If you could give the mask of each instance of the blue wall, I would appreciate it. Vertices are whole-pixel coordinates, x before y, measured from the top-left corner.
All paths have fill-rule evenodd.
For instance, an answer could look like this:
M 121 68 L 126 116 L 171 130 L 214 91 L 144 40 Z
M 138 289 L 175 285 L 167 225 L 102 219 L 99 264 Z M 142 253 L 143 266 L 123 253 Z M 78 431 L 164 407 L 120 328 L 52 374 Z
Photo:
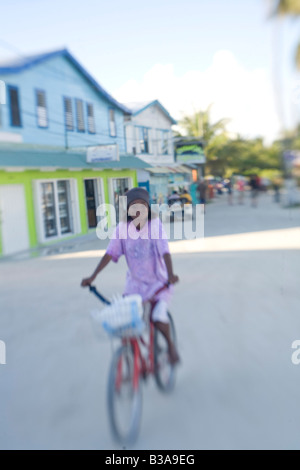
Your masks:
M 74 131 L 67 131 L 68 146 L 73 147 L 99 144 L 118 143 L 121 155 L 125 153 L 124 119 L 124 113 L 111 103 L 97 91 L 93 87 L 90 83 L 66 57 L 56 56 L 16 74 L 0 75 L 0 79 L 8 85 L 17 86 L 19 91 L 22 127 L 11 127 L 10 122 L 10 112 L 7 98 L 7 104 L 1 106 L 2 122 L 0 132 L 10 132 L 22 135 L 23 142 L 44 145 L 65 146 L 65 123 L 63 101 L 64 96 L 72 98 L 73 111 Z M 36 99 L 36 88 L 46 91 L 46 98 L 49 124 L 48 128 L 39 128 L 37 122 Z M 75 97 L 84 101 L 85 133 L 77 132 L 76 127 Z M 93 103 L 94 110 L 96 134 L 90 134 L 87 129 L 87 111 L 86 102 Z M 109 108 L 114 108 L 117 131 L 117 137 L 110 137 L 109 128 Z

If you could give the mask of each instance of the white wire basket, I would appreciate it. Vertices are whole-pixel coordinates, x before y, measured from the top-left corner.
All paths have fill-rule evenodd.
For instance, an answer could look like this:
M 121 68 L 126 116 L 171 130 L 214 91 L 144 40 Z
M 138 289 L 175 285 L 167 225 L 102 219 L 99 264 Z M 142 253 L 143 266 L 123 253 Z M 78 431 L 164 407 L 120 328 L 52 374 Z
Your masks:
M 139 295 L 131 295 L 124 297 L 117 297 L 113 299 L 112 303 L 101 310 L 95 310 L 91 312 L 91 316 L 97 328 L 101 325 L 105 332 L 111 336 L 128 337 L 138 336 L 142 334 L 146 326 L 143 317 L 144 311 L 142 297 Z

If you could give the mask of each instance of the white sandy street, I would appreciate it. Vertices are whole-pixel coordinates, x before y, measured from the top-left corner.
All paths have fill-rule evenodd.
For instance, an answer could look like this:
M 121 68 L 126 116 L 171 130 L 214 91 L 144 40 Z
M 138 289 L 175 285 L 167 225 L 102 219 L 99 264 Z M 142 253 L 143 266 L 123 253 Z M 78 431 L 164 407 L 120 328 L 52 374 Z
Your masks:
M 143 422 L 136 449 L 300 449 L 299 411 L 300 367 L 292 363 L 292 343 L 300 338 L 300 209 L 281 209 L 268 194 L 262 197 L 257 209 L 251 208 L 248 201 L 244 206 L 228 206 L 226 198 L 217 201 L 207 207 L 204 243 L 200 240 L 172 242 L 171 246 L 176 274 L 180 276 L 181 282 L 176 288 L 171 310 L 176 321 L 182 363 L 178 370 L 177 387 L 172 395 L 164 396 L 157 389 L 152 378 L 144 388 Z M 1 310 L 0 317 L 0 340 L 6 344 L 6 365 L 0 365 L 0 448 L 69 449 L 113 449 L 117 447 L 111 438 L 106 413 L 106 384 L 112 346 L 104 336 L 99 340 L 92 327 L 89 312 L 101 305 L 85 290 L 79 287 L 81 279 L 92 272 L 105 246 L 96 239 L 50 256 L 2 261 L 0 265 Z M 122 291 L 126 269 L 123 259 L 118 265 L 111 264 L 95 284 L 107 296 Z

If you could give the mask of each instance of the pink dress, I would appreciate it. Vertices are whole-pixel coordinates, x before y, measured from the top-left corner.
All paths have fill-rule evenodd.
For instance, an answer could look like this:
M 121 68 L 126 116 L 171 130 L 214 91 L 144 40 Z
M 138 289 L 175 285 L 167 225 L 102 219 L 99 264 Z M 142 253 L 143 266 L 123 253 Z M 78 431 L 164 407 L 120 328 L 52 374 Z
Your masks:
M 244 182 L 242 181 L 238 181 L 237 186 L 238 191 L 242 191 L 240 192 L 244 191 Z
M 166 233 L 159 219 L 155 218 L 145 224 L 141 231 L 138 231 L 132 222 L 120 222 L 115 231 L 106 251 L 112 258 L 113 262 L 117 262 L 121 255 L 125 255 L 128 267 L 124 295 L 136 294 L 140 294 L 144 301 L 149 300 L 157 290 L 165 284 L 168 280 L 168 275 L 166 266 L 163 258 L 163 254 L 170 253 Z M 157 300 L 163 300 L 169 303 L 173 290 L 173 286 L 163 291 L 157 296 Z

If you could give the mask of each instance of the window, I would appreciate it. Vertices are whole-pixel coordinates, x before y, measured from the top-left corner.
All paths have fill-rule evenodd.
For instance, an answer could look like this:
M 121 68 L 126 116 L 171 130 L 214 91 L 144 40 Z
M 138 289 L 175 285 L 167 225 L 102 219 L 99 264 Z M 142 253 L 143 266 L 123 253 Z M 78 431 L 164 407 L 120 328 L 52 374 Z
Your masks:
M 116 222 L 118 223 L 119 221 L 120 211 L 126 214 L 126 204 L 124 207 L 125 201 L 121 199 L 122 200 L 118 199 L 122 196 L 124 196 L 127 191 L 132 188 L 132 182 L 131 178 L 114 178 L 110 181 L 112 181 L 112 189 L 113 203 L 115 207 L 116 211 Z M 121 207 L 120 203 L 122 203 Z
M 59 218 L 60 230 L 62 235 L 68 233 L 72 232 L 71 222 L 70 209 L 70 181 L 57 181 L 58 208 L 58 214 Z
M 77 127 L 77 131 L 80 132 L 85 132 L 84 113 L 82 100 L 77 99 L 75 102 L 76 104 L 76 109 Z
M 14 87 L 8 87 L 9 98 L 10 114 L 10 120 L 11 126 L 17 127 L 21 127 L 21 117 L 20 112 L 19 95 L 18 88 Z
M 41 183 L 42 212 L 44 235 L 46 239 L 60 235 L 60 236 L 65 234 L 72 233 L 73 230 L 71 216 L 71 196 L 70 181 L 66 180 L 59 180 L 55 181 Z
M 93 105 L 88 103 L 87 106 L 88 125 L 88 132 L 93 134 L 96 132 L 95 129 L 94 109 Z
M 73 115 L 72 100 L 69 98 L 64 98 L 64 106 L 65 124 L 66 130 L 71 131 L 75 130 L 74 129 L 73 119 Z
M 163 155 L 165 155 L 169 154 L 169 132 L 164 130 L 162 130 L 161 133 L 161 150 Z
M 144 154 L 148 154 L 149 152 L 149 129 L 144 127 L 140 127 L 142 128 L 139 128 L 140 140 L 140 152 Z
M 42 183 L 42 211 L 43 215 L 44 229 L 45 237 L 48 238 L 57 235 L 56 209 L 55 208 L 54 185 L 54 183 Z
M 116 128 L 115 117 L 115 113 L 113 109 L 110 109 L 109 112 L 109 128 L 110 136 L 112 137 L 116 137 Z
M 48 126 L 48 120 L 46 102 L 46 95 L 44 91 L 41 91 L 37 90 L 36 93 L 37 114 L 38 127 L 47 128 Z

